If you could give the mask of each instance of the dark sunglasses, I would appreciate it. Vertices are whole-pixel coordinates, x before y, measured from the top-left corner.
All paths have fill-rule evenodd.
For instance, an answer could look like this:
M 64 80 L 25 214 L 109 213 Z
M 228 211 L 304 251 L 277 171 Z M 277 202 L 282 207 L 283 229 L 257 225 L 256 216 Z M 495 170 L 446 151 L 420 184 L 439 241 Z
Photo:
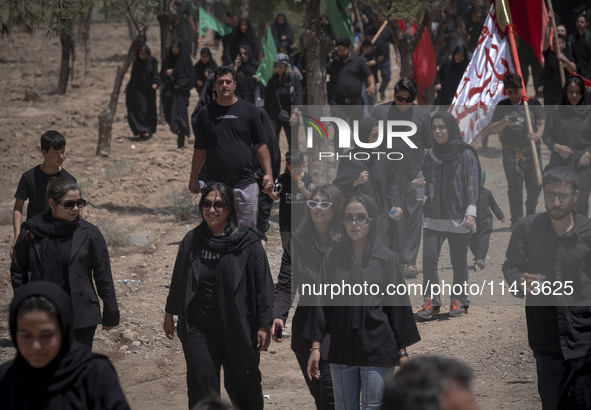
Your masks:
M 410 97 L 409 98 L 405 98 L 400 96 L 396 96 L 396 101 L 400 102 L 404 102 L 411 103 L 414 101 L 414 98 Z
M 355 217 L 351 215 L 345 215 L 343 222 L 344 225 L 351 225 L 354 223 L 358 225 L 364 225 L 368 224 L 371 220 L 367 215 L 362 214 Z
M 310 209 L 319 208 L 322 210 L 326 210 L 330 208 L 333 204 L 332 202 L 327 201 L 323 201 L 307 200 L 306 203 L 307 205 Z
M 204 200 L 200 205 L 200 209 L 203 211 L 209 211 L 213 205 L 215 211 L 219 212 L 223 212 L 226 208 L 227 204 L 221 201 L 217 201 L 213 203 L 208 200 Z
M 84 207 L 86 204 L 86 200 L 82 199 L 77 199 L 79 200 L 67 200 L 63 202 L 57 202 L 58 204 L 63 206 L 65 210 L 72 210 L 76 207 L 80 209 Z

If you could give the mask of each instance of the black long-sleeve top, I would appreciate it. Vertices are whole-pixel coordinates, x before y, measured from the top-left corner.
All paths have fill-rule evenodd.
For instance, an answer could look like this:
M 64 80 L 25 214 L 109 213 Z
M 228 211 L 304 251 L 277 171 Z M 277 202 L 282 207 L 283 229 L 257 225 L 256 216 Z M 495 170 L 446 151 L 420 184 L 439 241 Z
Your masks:
M 554 230 L 548 213 L 528 216 L 518 223 L 513 232 L 506 253 L 506 260 L 502 268 L 506 282 L 510 285 L 516 283 L 519 292 L 514 296 L 524 298 L 523 288 L 518 282 L 523 273 L 537 273 L 546 275 L 544 281 L 559 282 L 571 281 L 573 296 L 559 296 L 527 295 L 525 310 L 526 314 L 529 344 L 534 354 L 550 356 L 557 359 L 571 359 L 583 356 L 591 347 L 591 220 L 573 211 L 574 226 L 570 231 L 560 237 Z M 563 287 L 560 292 L 566 292 Z

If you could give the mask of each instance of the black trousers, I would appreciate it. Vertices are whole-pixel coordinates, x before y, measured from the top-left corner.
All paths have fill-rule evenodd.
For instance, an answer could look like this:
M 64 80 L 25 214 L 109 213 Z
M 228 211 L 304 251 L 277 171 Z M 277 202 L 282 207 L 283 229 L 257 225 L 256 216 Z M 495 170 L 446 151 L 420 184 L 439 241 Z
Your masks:
M 511 225 L 515 224 L 523 215 L 523 189 L 524 183 L 527 194 L 527 198 L 525 202 L 526 211 L 526 215 L 535 214 L 538 200 L 542 187 L 538 184 L 532 152 L 528 149 L 514 149 L 503 146 L 502 153 L 504 170 L 506 175 L 508 190 L 508 194 L 511 217 Z M 541 155 L 538 149 L 538 161 L 542 169 Z
M 591 191 L 591 166 L 588 166 L 577 171 L 577 174 L 579 182 L 578 184 L 578 188 L 580 192 L 577 202 L 574 204 L 574 208 L 578 213 L 588 217 L 589 209 L 589 198 Z
M 403 215 L 401 219 L 397 221 L 390 221 L 390 238 L 391 248 L 399 254 L 401 264 L 412 265 L 416 265 L 416 260 L 420 245 L 423 219 L 422 215 L 423 205 L 423 201 L 416 201 L 416 190 L 411 187 L 409 183 L 399 183 L 401 206 L 403 211 Z
M 307 365 L 310 354 L 309 347 L 307 348 L 295 349 L 292 347 L 301 370 L 311 395 L 313 396 L 317 410 L 331 410 L 335 408 L 334 398 L 332 384 L 332 380 L 328 363 L 323 360 L 320 361 L 319 366 L 321 374 L 320 380 L 314 378 L 310 381 L 307 375 Z M 309 344 L 311 348 L 311 341 Z
M 464 283 L 468 281 L 467 255 L 470 237 L 471 233 L 456 233 L 442 232 L 429 229 L 424 229 L 423 236 L 423 279 L 424 297 L 432 297 L 434 306 L 441 306 L 441 298 L 439 292 L 433 291 L 433 284 L 439 285 L 439 278 L 437 266 L 443 242 L 447 238 L 450 254 L 450 258 L 453 270 L 453 285 L 458 284 L 462 286 L 462 292 L 456 292 L 454 291 L 450 299 L 461 299 L 463 306 L 469 306 L 469 301 L 463 287 Z M 446 294 L 451 293 L 446 291 Z
M 75 339 L 81 343 L 89 347 L 89 349 L 92 349 L 94 336 L 97 326 L 93 326 L 77 329 L 75 331 Z
M 536 360 L 537 373 L 538 379 L 538 389 L 542 402 L 542 406 L 543 410 L 556 410 L 558 407 L 563 388 L 564 388 L 568 379 L 573 372 L 581 358 L 566 360 L 555 359 L 551 357 L 543 355 L 534 355 Z
M 259 187 L 258 205 L 257 228 L 257 236 L 262 240 L 267 240 L 266 233 L 269 229 L 270 225 L 269 221 L 274 201 L 269 195 L 263 193 L 263 189 L 261 180 L 257 178 L 257 183 Z
M 276 120 L 270 119 L 271 125 L 275 132 L 278 142 L 279 147 L 280 145 L 280 140 L 281 128 L 285 131 L 286 138 L 288 143 L 288 149 L 292 151 L 292 146 L 294 150 L 299 150 L 298 131 L 299 126 L 297 121 L 293 126 L 287 123 L 281 122 Z M 294 129 L 294 133 L 292 133 L 292 128 Z
M 233 404 L 242 410 L 260 410 L 264 407 L 261 383 L 261 374 L 258 367 L 250 372 L 245 382 L 238 382 L 234 375 L 232 365 L 228 359 L 228 355 L 224 341 L 206 328 L 195 325 L 190 325 L 188 331 L 188 340 L 183 345 L 187 371 L 187 384 L 189 404 L 190 409 L 201 400 L 213 393 L 220 396 L 220 372 L 222 364 L 224 369 L 224 386 Z
M 477 229 L 476 233 L 471 234 L 469 247 L 474 256 L 474 260 L 485 260 L 489 248 L 490 236 L 492 232 L 493 225 L 492 221 L 492 217 L 488 217 L 483 221 L 477 221 Z

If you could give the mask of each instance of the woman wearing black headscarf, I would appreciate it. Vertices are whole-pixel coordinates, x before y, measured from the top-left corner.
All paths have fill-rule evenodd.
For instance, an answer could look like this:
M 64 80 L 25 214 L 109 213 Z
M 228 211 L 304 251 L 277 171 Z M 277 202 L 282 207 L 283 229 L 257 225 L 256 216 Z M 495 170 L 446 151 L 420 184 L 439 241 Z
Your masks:
M 75 182 L 68 178 L 51 178 L 47 187 L 48 212 L 36 215 L 24 222 L 15 246 L 10 270 L 12 287 L 17 295 L 27 282 L 39 280 L 47 280 L 59 285 L 69 294 L 75 312 L 74 325 L 76 338 L 91 349 L 97 325 L 102 323 L 102 329 L 107 331 L 119 324 L 120 316 L 113 282 L 107 245 L 103 236 L 99 229 L 80 217 L 80 211 L 87 202 L 81 198 L 81 190 Z M 99 296 L 103 302 L 102 318 L 99 302 Z
M 236 92 L 241 98 L 254 104 L 255 102 L 256 91 L 259 86 L 257 81 L 253 77 L 257 70 L 259 65 L 259 63 L 253 55 L 252 48 L 248 45 L 244 44 L 240 46 L 238 58 L 235 61 L 236 76 L 237 80 Z
M 313 306 L 309 326 L 305 329 L 304 336 L 313 341 L 308 366 L 308 377 L 320 378 L 319 363 L 321 355 L 321 342 L 325 334 L 330 334 L 330 344 L 327 360 L 330 365 L 335 402 L 343 409 L 379 408 L 386 377 L 392 374 L 395 366 L 400 365 L 408 358 L 407 347 L 417 342 L 420 338 L 407 294 L 383 296 L 387 286 L 405 285 L 397 255 L 382 244 L 377 235 L 377 206 L 371 198 L 363 194 L 355 194 L 344 204 L 342 242 L 334 245 L 324 258 L 320 271 L 320 284 L 349 284 L 354 291 L 350 294 L 345 290 L 333 299 L 330 294 L 322 300 L 322 307 Z M 364 286 L 373 291 L 363 291 Z
M 434 103 L 436 105 L 450 105 L 452 102 L 459 84 L 469 63 L 468 55 L 466 46 L 460 43 L 454 50 L 450 59 L 440 66 L 435 83 L 435 90 L 438 91 L 438 95 Z
M 16 348 L 16 358 L 0 366 L 0 409 L 53 409 L 58 410 L 99 409 L 130 409 L 122 391 L 114 368 L 105 356 L 93 353 L 74 339 L 74 319 L 69 297 L 58 285 L 45 281 L 35 281 L 28 284 L 17 293 L 10 306 L 9 319 L 10 332 L 13 344 Z
M 456 119 L 448 111 L 434 115 L 431 121 L 434 145 L 426 154 L 423 169 L 425 180 L 425 194 L 427 198 L 423 210 L 424 216 L 423 229 L 423 274 L 424 304 L 417 314 L 417 320 L 429 320 L 440 311 L 441 297 L 437 293 L 431 299 L 433 285 L 439 283 L 437 265 L 443 241 L 447 239 L 449 246 L 451 263 L 453 270 L 453 285 L 459 284 L 463 288 L 468 279 L 467 256 L 471 231 L 475 230 L 475 222 L 480 182 L 480 166 L 477 154 L 474 148 L 464 142 Z M 451 303 L 449 317 L 457 317 L 467 312 L 469 303 L 465 292 L 451 294 Z
M 243 45 L 248 45 L 251 50 L 253 58 L 257 61 L 261 60 L 262 54 L 261 44 L 249 19 L 245 17 L 242 17 L 234 29 L 228 42 L 227 46 L 224 50 L 224 55 L 223 62 L 233 62 L 239 57 L 240 47 Z
M 166 122 L 168 123 L 172 132 L 177 135 L 177 149 L 183 149 L 185 137 L 190 136 L 190 130 L 187 107 L 188 108 L 190 92 L 195 83 L 195 74 L 189 51 L 180 38 L 174 38 L 165 58 L 161 68 L 160 77 L 164 85 L 161 98 L 163 103 Z
M 194 65 L 195 73 L 196 89 L 200 96 L 206 81 L 210 74 L 212 74 L 218 66 L 214 59 L 213 59 L 211 51 L 208 47 L 203 47 L 200 51 L 200 60 Z
M 575 203 L 574 208 L 580 214 L 588 216 L 589 208 L 589 196 L 591 192 L 591 109 L 586 103 L 584 82 L 580 76 L 572 76 L 567 79 L 563 88 L 561 105 L 555 106 L 547 117 L 546 126 L 544 130 L 543 141 L 551 152 L 548 168 L 559 167 L 568 167 L 576 171 L 579 181 L 578 187 L 580 191 L 579 200 Z
M 302 336 L 310 311 L 310 306 L 301 295 L 301 285 L 307 283 L 319 283 L 319 272 L 322 260 L 326 253 L 341 237 L 341 212 L 344 201 L 343 193 L 333 185 L 327 184 L 317 187 L 312 193 L 311 198 L 307 203 L 305 216 L 284 250 L 273 303 L 273 338 L 277 343 L 282 341 L 281 334 L 287 321 L 288 315 L 296 294 L 300 291 L 300 298 L 292 320 L 291 346 L 315 403 L 317 410 L 334 408 L 334 399 L 332 395 L 332 385 L 329 366 L 326 362 L 330 337 L 326 336 L 322 342 L 322 358 L 319 364 L 321 379 L 307 379 L 307 365 L 312 342 Z
M 126 104 L 128 115 L 128 122 L 134 136 L 138 136 L 142 139 L 150 139 L 156 130 L 157 121 L 156 98 L 156 90 L 160 83 L 157 60 L 152 55 L 148 46 L 144 45 L 137 55 L 133 65 L 129 82 L 126 88 Z
M 228 395 L 235 406 L 245 410 L 263 408 L 263 399 L 259 366 L 259 352 L 267 349 L 270 341 L 270 327 L 272 320 L 273 283 L 266 255 L 257 235 L 247 227 L 239 226 L 233 191 L 223 183 L 213 183 L 203 188 L 199 208 L 204 221 L 185 236 L 179 247 L 166 304 L 163 328 L 166 336 L 172 340 L 175 329 L 173 315 L 178 315 L 178 334 L 183 346 L 187 371 L 187 388 L 190 408 L 211 394 L 220 395 L 220 367 L 224 367 L 224 382 Z
M 275 20 L 271 25 L 271 31 L 277 48 L 279 48 L 282 42 L 287 42 L 288 49 L 287 53 L 289 53 L 292 45 L 295 43 L 295 38 L 290 24 L 287 19 L 286 15 L 283 13 L 278 13 Z

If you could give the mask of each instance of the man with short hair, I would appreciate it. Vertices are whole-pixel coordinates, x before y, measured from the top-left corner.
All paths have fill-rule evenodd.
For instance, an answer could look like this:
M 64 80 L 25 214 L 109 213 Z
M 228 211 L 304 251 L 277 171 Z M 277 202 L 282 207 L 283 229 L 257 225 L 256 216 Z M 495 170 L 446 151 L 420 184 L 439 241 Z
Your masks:
M 576 31 L 572 33 L 567 37 L 572 46 L 572 51 L 578 74 L 586 78 L 590 78 L 591 68 L 591 33 L 587 29 L 588 23 L 585 14 L 578 15 L 575 23 L 576 25 Z
M 209 103 L 199 111 L 195 120 L 195 143 L 189 185 L 189 190 L 193 193 L 200 192 L 198 176 L 203 164 L 207 166 L 207 181 L 224 183 L 234 190 L 237 211 L 240 224 L 256 229 L 259 190 L 255 180 L 254 153 L 264 173 L 262 180 L 263 192 L 268 194 L 273 188 L 273 176 L 269 151 L 265 141 L 260 115 L 253 104 L 236 97 L 236 73 L 231 67 L 221 66 L 215 72 L 214 86 L 217 94 L 217 99 Z
M 381 410 L 477 410 L 478 406 L 472 388 L 473 372 L 467 365 L 455 359 L 438 356 L 422 356 L 407 361 L 385 384 Z
M 538 379 L 538 389 L 544 410 L 557 409 L 562 389 L 580 360 L 591 349 L 591 221 L 586 217 L 575 212 L 573 208 L 579 196 L 577 176 L 573 170 L 566 168 L 552 168 L 545 173 L 543 179 L 543 194 L 546 212 L 524 218 L 514 229 L 506 253 L 506 260 L 502 269 L 510 291 L 514 296 L 522 298 L 527 295 L 525 310 L 529 344 L 536 360 Z
M 504 88 L 508 98 L 501 101 L 497 104 L 491 120 L 490 129 L 491 133 L 499 133 L 502 149 L 503 165 L 507 181 L 509 202 L 511 217 L 511 227 L 513 227 L 523 215 L 523 188 L 524 182 L 527 195 L 525 203 L 526 215 L 535 214 L 541 188 L 538 182 L 530 140 L 535 141 L 539 166 L 542 170 L 540 147 L 545 125 L 545 113 L 539 101 L 532 97 L 528 101 L 533 132 L 529 133 L 522 97 L 523 82 L 521 77 L 514 73 L 508 73 L 503 80 Z
M 381 105 L 376 107 L 372 116 L 382 121 L 385 128 L 388 120 L 401 120 L 413 122 L 417 127 L 417 131 L 414 135 L 409 137 L 419 149 L 412 149 L 400 138 L 393 138 L 392 147 L 389 151 L 402 153 L 404 157 L 399 161 L 392 161 L 393 175 L 400 194 L 401 207 L 404 216 L 390 225 L 390 248 L 399 253 L 400 260 L 405 278 L 415 278 L 419 272 L 416 266 L 416 261 L 421 239 L 423 202 L 416 199 L 416 191 L 411 182 L 416 178 L 423 165 L 425 149 L 431 148 L 432 142 L 429 113 L 422 107 L 414 104 L 418 90 L 417 84 L 411 77 L 401 77 L 394 86 L 395 99 L 393 102 Z M 384 136 L 387 131 L 384 127 Z M 408 130 L 405 126 L 403 130 Z

